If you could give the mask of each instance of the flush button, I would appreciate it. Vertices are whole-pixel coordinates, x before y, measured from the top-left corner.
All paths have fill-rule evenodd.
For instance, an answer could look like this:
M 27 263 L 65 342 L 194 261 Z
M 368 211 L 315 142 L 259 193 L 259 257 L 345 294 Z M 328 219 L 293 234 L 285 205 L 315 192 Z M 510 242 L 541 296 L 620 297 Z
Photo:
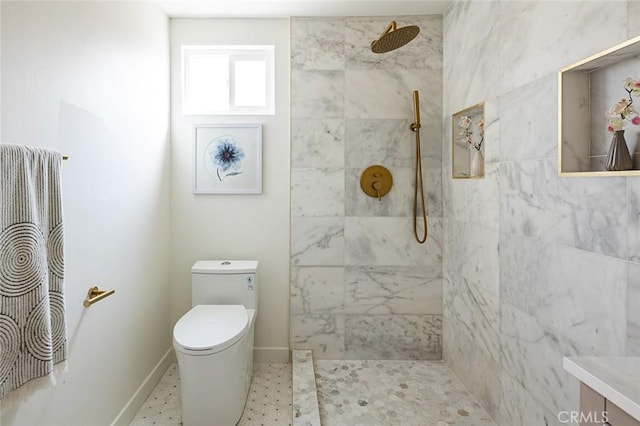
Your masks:
M 254 280 L 252 276 L 247 276 L 246 278 L 247 286 L 247 290 L 252 291 L 254 290 Z

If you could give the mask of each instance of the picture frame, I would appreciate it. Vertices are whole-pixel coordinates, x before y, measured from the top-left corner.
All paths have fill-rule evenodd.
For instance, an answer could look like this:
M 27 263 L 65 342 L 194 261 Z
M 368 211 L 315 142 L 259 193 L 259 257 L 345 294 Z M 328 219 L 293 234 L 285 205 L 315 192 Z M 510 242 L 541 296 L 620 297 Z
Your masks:
M 193 129 L 194 141 L 193 174 L 193 194 L 262 194 L 262 124 L 196 124 Z

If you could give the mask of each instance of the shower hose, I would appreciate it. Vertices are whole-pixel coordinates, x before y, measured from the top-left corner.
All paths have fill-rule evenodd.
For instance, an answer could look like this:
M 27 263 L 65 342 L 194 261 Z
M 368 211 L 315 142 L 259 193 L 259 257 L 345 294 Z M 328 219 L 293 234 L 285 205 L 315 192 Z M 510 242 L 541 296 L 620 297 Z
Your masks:
M 419 125 L 414 128 L 412 125 L 412 130 L 415 132 L 416 148 L 415 156 L 416 160 L 414 189 L 413 222 L 414 235 L 418 243 L 422 244 L 426 241 L 428 233 L 427 216 L 425 205 L 422 170 L 420 134 Z M 418 230 L 418 195 L 420 195 L 423 226 L 423 231 L 422 235 L 419 235 Z

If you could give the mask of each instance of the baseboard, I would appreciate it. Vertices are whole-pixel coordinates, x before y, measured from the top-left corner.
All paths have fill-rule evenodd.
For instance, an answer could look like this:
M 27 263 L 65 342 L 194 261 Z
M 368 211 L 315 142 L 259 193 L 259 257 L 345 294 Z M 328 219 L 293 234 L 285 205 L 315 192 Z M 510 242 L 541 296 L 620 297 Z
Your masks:
M 259 363 L 290 363 L 290 351 L 288 347 L 254 347 L 254 362 Z
M 171 347 L 164 355 L 148 375 L 111 424 L 111 426 L 128 426 L 144 402 L 151 393 L 162 377 L 170 365 L 176 361 L 175 352 Z

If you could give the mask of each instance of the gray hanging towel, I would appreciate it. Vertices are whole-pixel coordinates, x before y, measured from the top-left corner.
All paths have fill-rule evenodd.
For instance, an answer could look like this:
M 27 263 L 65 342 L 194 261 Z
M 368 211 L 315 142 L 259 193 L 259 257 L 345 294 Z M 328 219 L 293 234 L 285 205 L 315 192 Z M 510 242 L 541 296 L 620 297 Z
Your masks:
M 7 403 L 19 396 L 26 397 L 33 389 L 48 385 L 53 381 L 54 364 L 64 361 L 67 355 L 67 346 L 63 289 L 64 267 L 63 226 L 61 191 L 61 153 L 40 148 L 20 145 L 0 144 L 0 400 Z

